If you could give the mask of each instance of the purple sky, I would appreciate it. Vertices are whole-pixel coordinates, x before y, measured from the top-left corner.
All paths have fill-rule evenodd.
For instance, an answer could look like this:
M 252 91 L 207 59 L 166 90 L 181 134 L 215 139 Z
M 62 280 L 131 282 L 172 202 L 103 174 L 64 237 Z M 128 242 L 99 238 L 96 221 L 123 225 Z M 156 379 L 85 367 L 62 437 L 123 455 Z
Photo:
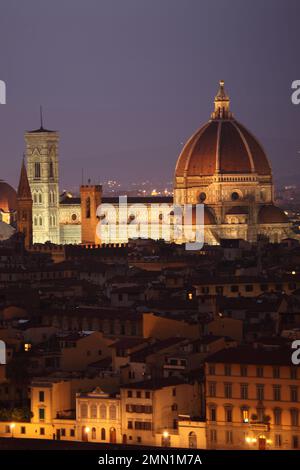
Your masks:
M 300 174 L 300 137 L 299 133 L 300 107 L 290 104 L 291 82 L 300 78 L 299 61 L 299 35 L 300 1 L 294 0 L 106 0 L 0 0 L 0 78 L 7 83 L 7 105 L 0 105 L 0 132 L 1 178 L 15 185 L 18 178 L 24 144 L 23 137 L 24 130 L 39 127 L 39 104 L 43 105 L 45 127 L 60 131 L 60 162 L 61 188 L 75 188 L 81 183 L 81 167 L 85 168 L 85 175 L 96 182 L 111 178 L 127 181 L 154 179 L 172 180 L 176 160 L 184 141 L 209 118 L 219 79 L 225 79 L 225 87 L 232 99 L 232 109 L 236 117 L 258 136 L 265 147 L 272 162 L 275 176 Z

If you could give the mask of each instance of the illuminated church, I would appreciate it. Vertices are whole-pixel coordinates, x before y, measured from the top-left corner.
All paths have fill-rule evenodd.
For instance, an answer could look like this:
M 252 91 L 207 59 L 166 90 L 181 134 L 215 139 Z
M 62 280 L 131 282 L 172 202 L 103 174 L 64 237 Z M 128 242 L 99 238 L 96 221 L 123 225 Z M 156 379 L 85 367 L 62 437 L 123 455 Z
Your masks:
M 287 217 L 283 211 L 274 205 L 274 191 L 271 167 L 263 147 L 251 133 L 235 119 L 230 109 L 230 101 L 221 80 L 214 102 L 214 108 L 210 120 L 194 133 L 186 143 L 177 161 L 174 180 L 174 200 L 169 197 L 128 197 L 128 205 L 143 203 L 149 210 L 148 215 L 151 219 L 150 205 L 163 204 L 171 215 L 173 204 L 204 204 L 205 243 L 218 244 L 222 238 L 241 238 L 254 243 L 261 234 L 268 237 L 271 242 L 277 242 L 291 235 L 291 228 Z M 27 169 L 22 169 L 21 178 L 28 179 L 27 195 L 20 198 L 0 183 L 0 199 L 2 206 L 2 220 L 9 223 L 14 222 L 17 204 L 20 214 L 25 204 L 26 219 L 20 230 L 30 232 L 30 226 L 32 222 L 32 243 L 44 243 L 48 241 L 57 244 L 93 244 L 102 242 L 96 234 L 96 227 L 99 222 L 96 212 L 98 206 L 107 202 L 118 208 L 118 197 L 103 197 L 101 185 L 85 185 L 80 188 L 80 197 L 73 197 L 67 194 L 60 196 L 59 187 L 58 132 L 44 129 L 42 119 L 40 128 L 25 133 Z M 129 241 L 126 237 L 115 236 L 105 242 L 120 243 Z M 135 211 L 134 215 L 128 213 L 128 221 L 140 217 Z M 30 196 L 32 200 L 32 211 L 31 218 L 27 213 L 30 209 Z M 143 214 L 139 223 L 143 225 Z M 18 227 L 22 220 L 18 217 Z M 159 223 L 156 219 L 149 222 Z M 30 235 L 26 241 L 30 244 Z M 157 237 L 161 237 L 161 231 Z

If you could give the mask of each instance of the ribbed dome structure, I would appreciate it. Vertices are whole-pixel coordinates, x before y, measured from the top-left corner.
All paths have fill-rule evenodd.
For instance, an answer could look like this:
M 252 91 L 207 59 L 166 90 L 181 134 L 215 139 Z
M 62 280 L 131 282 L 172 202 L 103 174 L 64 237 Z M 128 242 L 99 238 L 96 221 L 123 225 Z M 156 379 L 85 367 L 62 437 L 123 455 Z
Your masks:
M 215 109 L 211 116 L 211 120 L 197 131 L 188 141 L 184 147 L 178 159 L 175 172 L 175 177 L 213 176 L 215 173 L 226 174 L 248 174 L 255 173 L 259 175 L 271 175 L 271 168 L 266 155 L 261 145 L 257 140 L 247 129 L 234 119 L 229 110 L 229 98 L 225 92 L 224 87 L 224 82 L 221 80 L 219 92 L 215 98 Z

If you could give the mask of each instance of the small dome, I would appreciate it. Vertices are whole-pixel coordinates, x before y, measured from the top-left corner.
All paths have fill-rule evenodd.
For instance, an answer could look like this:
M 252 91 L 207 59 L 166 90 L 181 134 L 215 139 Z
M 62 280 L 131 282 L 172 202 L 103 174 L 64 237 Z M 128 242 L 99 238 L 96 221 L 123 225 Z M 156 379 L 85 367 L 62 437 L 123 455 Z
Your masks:
M 280 224 L 289 222 L 289 220 L 285 213 L 280 208 L 273 205 L 266 205 L 261 208 L 258 215 L 258 223 L 261 224 L 272 224 L 276 223 Z
M 17 206 L 17 195 L 15 189 L 10 186 L 10 185 L 3 181 L 0 181 L 0 209 L 4 212 L 12 212 L 16 210 Z

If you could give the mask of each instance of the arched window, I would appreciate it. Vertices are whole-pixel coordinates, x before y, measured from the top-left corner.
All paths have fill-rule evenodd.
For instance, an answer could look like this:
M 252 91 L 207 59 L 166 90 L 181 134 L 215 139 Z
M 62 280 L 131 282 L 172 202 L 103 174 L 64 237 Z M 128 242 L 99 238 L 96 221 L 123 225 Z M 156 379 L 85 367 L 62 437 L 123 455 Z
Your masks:
M 39 225 L 42 226 L 43 224 L 42 218 L 40 215 L 39 220 Z
M 197 437 L 195 433 L 194 432 L 190 432 L 189 435 L 189 448 L 197 448 Z
M 53 223 L 53 218 L 51 214 L 49 218 L 49 224 L 51 228 Z
M 106 419 L 106 407 L 103 403 L 100 407 L 100 419 Z
M 51 161 L 49 165 L 49 177 L 52 178 L 53 178 L 54 174 L 53 167 L 53 162 Z
M 86 200 L 86 218 L 90 218 L 91 214 L 91 203 L 90 198 L 89 196 Z
M 53 226 L 56 226 L 56 217 L 54 214 L 53 219 Z
M 81 418 L 87 418 L 88 413 L 88 409 L 87 404 L 81 404 L 80 411 Z
M 94 419 L 98 418 L 97 417 L 97 406 L 95 405 L 91 405 L 90 412 L 90 417 Z
M 36 204 L 38 202 L 38 198 L 36 192 L 33 194 L 33 202 Z
M 37 226 L 38 225 L 38 221 L 37 217 L 34 217 L 34 226 Z
M 41 170 L 40 163 L 38 162 L 36 162 L 34 166 L 34 177 L 36 178 L 40 178 L 41 176 Z
M 116 418 L 116 407 L 115 405 L 111 405 L 109 408 L 109 417 L 111 420 L 115 420 Z
M 102 428 L 101 431 L 101 440 L 103 440 L 103 442 L 106 438 L 106 433 L 105 428 Z
M 96 439 L 96 429 L 94 426 L 92 429 L 91 437 L 93 440 Z
M 39 203 L 42 204 L 42 193 L 39 193 Z

